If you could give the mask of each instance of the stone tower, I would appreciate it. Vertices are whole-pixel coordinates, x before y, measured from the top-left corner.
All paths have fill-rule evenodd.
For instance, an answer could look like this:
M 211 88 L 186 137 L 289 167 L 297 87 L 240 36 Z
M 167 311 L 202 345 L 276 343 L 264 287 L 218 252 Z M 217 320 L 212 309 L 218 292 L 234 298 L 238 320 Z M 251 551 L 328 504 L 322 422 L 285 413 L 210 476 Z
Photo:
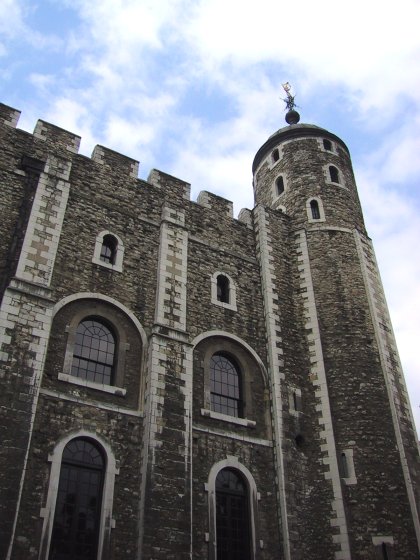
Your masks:
M 369 545 L 379 545 L 378 558 L 392 558 L 394 538 L 413 552 L 420 537 L 418 517 L 418 449 L 409 402 L 371 240 L 367 236 L 348 149 L 338 137 L 319 127 L 296 122 L 273 134 L 257 152 L 253 165 L 257 234 L 259 241 L 270 364 L 274 394 L 285 407 L 276 409 L 278 442 L 277 467 L 284 483 L 279 485 L 284 539 L 290 543 L 290 558 L 298 558 L 317 541 L 318 555 L 305 552 L 302 557 L 321 558 L 322 537 L 312 524 L 315 511 L 324 513 L 325 528 L 330 525 L 336 547 L 336 558 L 370 558 Z M 411 513 L 413 521 L 408 531 L 396 520 L 404 517 L 403 511 Z M 293 398 L 285 397 L 285 387 Z M 291 267 L 285 271 L 284 260 Z M 289 332 L 291 323 L 296 331 Z
M 8 560 L 275 560 L 413 560 L 419 558 L 419 454 L 413 421 L 372 245 L 366 232 L 348 150 L 340 139 L 320 127 L 297 123 L 296 114 L 258 150 L 253 164 L 255 207 L 234 218 L 231 202 L 204 190 L 193 203 L 189 183 L 153 169 L 146 181 L 137 178 L 138 162 L 98 145 L 90 158 L 78 154 L 79 136 L 39 120 L 32 135 L 16 128 L 20 111 L 0 105 L 0 556 Z

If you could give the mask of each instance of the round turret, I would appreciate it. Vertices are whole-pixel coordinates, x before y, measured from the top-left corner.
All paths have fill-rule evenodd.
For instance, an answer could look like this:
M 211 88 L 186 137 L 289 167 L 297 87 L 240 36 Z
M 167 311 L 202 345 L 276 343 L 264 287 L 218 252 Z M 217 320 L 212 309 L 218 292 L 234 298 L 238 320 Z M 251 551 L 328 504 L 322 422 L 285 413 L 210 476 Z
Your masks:
M 255 203 L 283 211 L 293 219 L 297 226 L 319 222 L 325 222 L 325 226 L 355 228 L 364 231 L 363 219 L 348 148 L 340 138 L 324 129 L 310 124 L 292 124 L 275 132 L 258 151 L 253 162 L 253 178 Z

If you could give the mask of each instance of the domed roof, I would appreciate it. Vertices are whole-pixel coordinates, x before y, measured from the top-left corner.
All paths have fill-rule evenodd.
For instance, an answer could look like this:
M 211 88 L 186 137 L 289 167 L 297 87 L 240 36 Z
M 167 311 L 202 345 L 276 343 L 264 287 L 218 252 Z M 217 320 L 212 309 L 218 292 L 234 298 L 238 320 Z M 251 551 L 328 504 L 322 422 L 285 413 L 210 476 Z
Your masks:
M 327 138 L 339 143 L 347 152 L 350 155 L 348 148 L 340 138 L 323 128 L 315 125 L 302 123 L 285 126 L 273 133 L 257 152 L 253 161 L 252 170 L 254 172 L 265 157 L 270 152 L 278 145 L 284 141 L 301 137 L 320 137 Z

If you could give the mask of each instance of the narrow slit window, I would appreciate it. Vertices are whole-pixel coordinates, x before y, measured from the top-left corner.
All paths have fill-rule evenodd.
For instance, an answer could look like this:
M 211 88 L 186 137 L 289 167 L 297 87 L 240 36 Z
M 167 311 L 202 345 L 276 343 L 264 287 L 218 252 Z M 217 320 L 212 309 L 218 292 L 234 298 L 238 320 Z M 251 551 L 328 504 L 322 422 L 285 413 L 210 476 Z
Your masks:
M 283 176 L 279 176 L 276 180 L 276 192 L 277 196 L 281 195 L 284 191 L 285 190 L 284 185 L 284 180 Z
M 301 396 L 297 391 L 293 391 L 293 406 L 295 411 L 297 412 L 301 412 L 302 410 L 302 401 Z
M 217 278 L 217 300 L 224 303 L 230 303 L 230 290 L 229 279 L 225 276 L 220 274 Z
M 332 182 L 339 183 L 339 173 L 338 169 L 334 166 L 329 166 L 329 170 L 330 180 Z
M 272 154 L 272 159 L 273 163 L 277 162 L 280 158 L 279 151 L 277 148 L 273 150 L 271 156 Z
M 320 212 L 318 203 L 316 200 L 312 200 L 310 203 L 311 214 L 313 219 L 316 220 L 320 219 Z
M 341 474 L 342 478 L 349 478 L 349 469 L 347 457 L 345 453 L 343 451 L 341 454 L 340 460 Z

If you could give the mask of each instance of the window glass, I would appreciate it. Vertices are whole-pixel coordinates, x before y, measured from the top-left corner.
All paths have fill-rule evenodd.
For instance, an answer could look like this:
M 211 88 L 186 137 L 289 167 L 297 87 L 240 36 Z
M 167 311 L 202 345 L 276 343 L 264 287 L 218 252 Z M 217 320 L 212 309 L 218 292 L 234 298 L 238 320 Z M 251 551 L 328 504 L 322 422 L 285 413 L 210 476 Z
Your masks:
M 49 560 L 96 560 L 97 554 L 102 493 L 105 462 L 99 449 L 89 440 L 79 438 L 68 443 L 64 450 L 62 460 L 50 549 Z
M 100 260 L 106 263 L 111 264 L 115 264 L 116 258 L 117 246 L 118 244 L 116 239 L 111 235 L 105 235 L 102 243 L 100 255 Z
M 338 169 L 334 166 L 329 166 L 329 168 L 330 178 L 331 182 L 339 183 L 339 174 Z
M 225 303 L 229 303 L 230 297 L 229 280 L 226 276 L 220 275 L 217 278 L 217 300 Z
M 87 318 L 80 323 L 77 329 L 71 371 L 71 375 L 102 384 L 112 384 L 113 378 L 115 347 L 115 338 L 109 327 L 95 318 Z
M 273 162 L 277 162 L 278 161 L 280 156 L 279 155 L 279 151 L 277 148 L 272 151 L 272 160 Z
M 312 200 L 310 203 L 311 212 L 313 220 L 314 219 L 320 219 L 320 213 L 318 203 L 316 200 Z
M 332 151 L 332 144 L 330 140 L 324 139 L 323 141 L 323 145 L 325 150 Z
M 284 192 L 284 181 L 283 176 L 279 176 L 276 180 L 276 190 L 277 196 L 278 196 Z
M 241 398 L 240 375 L 239 370 L 234 362 L 222 354 L 216 354 L 212 356 L 210 364 L 210 380 L 211 402 L 211 407 L 213 411 L 232 416 L 238 417 L 242 417 L 242 403 Z
M 233 469 L 226 468 L 220 471 L 216 479 L 216 522 L 217 544 L 217 560 L 250 560 L 250 540 L 248 496 L 247 487 L 244 481 L 238 472 Z

